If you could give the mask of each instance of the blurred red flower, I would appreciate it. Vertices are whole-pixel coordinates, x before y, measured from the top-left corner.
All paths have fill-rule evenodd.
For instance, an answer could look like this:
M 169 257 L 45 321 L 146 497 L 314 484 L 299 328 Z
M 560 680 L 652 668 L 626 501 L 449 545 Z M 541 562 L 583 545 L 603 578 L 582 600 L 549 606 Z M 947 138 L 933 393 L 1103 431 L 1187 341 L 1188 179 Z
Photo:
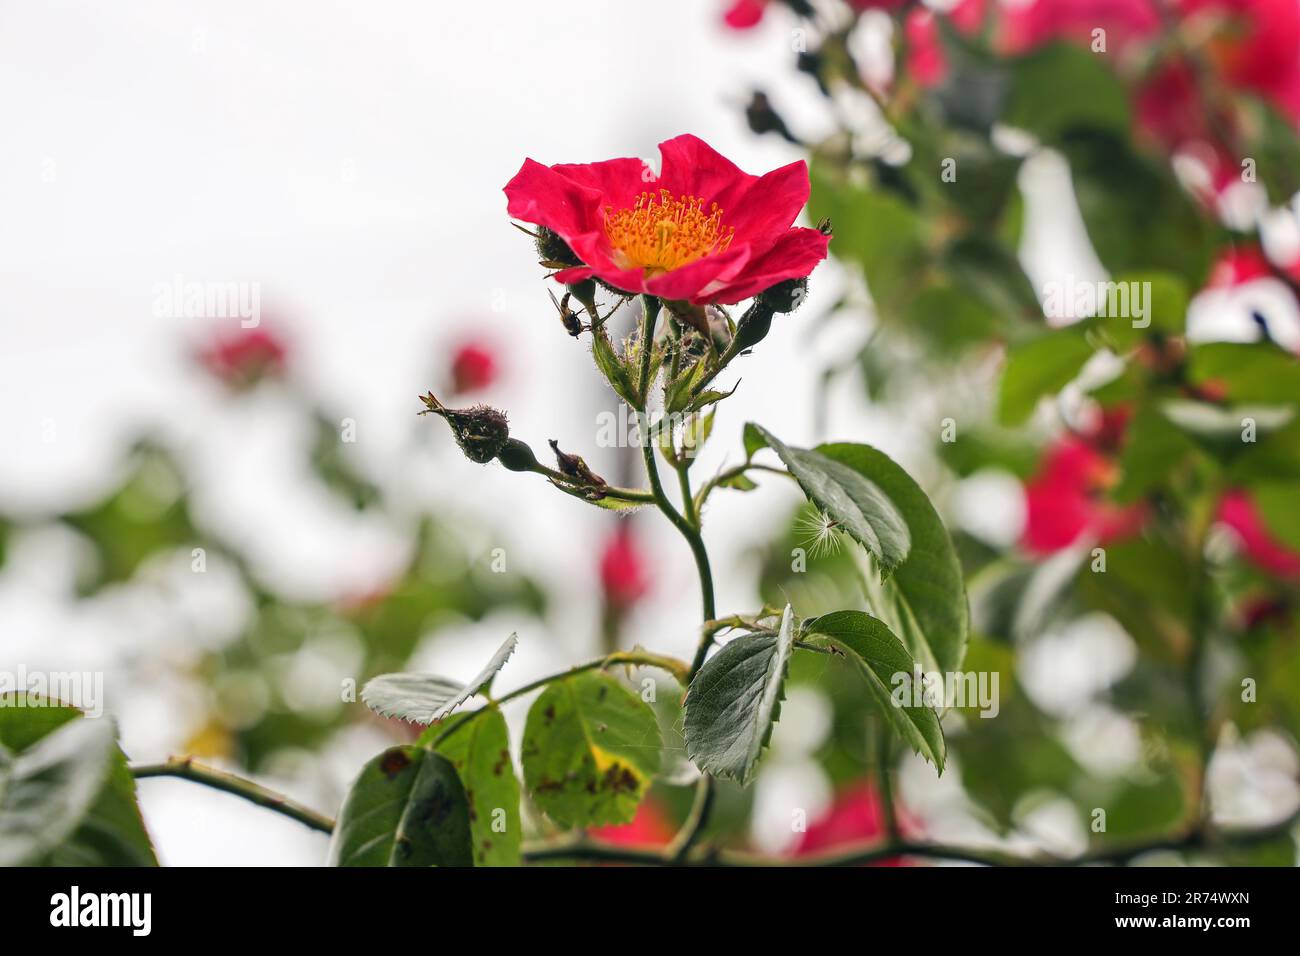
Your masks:
M 794 857 L 805 857 L 867 843 L 876 838 L 884 838 L 887 830 L 883 803 L 874 784 L 870 781 L 861 781 L 850 786 L 839 793 L 826 813 L 809 827 L 801 836 L 793 852 Z M 918 827 L 901 813 L 898 817 L 900 829 L 912 836 Z M 901 858 L 889 858 L 876 865 L 889 866 L 910 865 Z
M 1261 570 L 1278 577 L 1289 577 L 1300 576 L 1300 554 L 1277 540 L 1262 520 L 1254 503 L 1244 490 L 1233 490 L 1224 495 L 1219 505 L 1218 520 L 1232 529 L 1240 539 L 1242 551 L 1247 559 Z
M 461 343 L 453 352 L 451 364 L 452 393 L 463 394 L 478 391 L 489 387 L 496 381 L 499 371 L 497 355 L 495 351 L 487 342 L 480 340 L 472 340 Z
M 286 365 L 287 351 L 281 339 L 263 327 L 224 330 L 213 335 L 197 352 L 197 359 L 210 373 L 229 386 L 236 388 L 248 387 L 265 378 L 283 374 Z
M 1144 505 L 1118 505 L 1106 500 L 1104 494 L 1117 478 L 1116 454 L 1122 442 L 1128 415 L 1127 409 L 1115 408 L 1106 411 L 1086 434 L 1071 434 L 1058 439 L 1047 450 L 1037 473 L 1025 486 L 1026 521 L 1021 545 L 1033 555 L 1047 555 L 1068 547 L 1086 534 L 1094 535 L 1101 544 L 1129 537 L 1139 532 L 1147 517 Z
M 658 178 L 640 159 L 624 158 L 590 164 L 545 166 L 529 158 L 505 188 L 511 217 L 549 228 L 563 238 L 582 265 L 562 270 L 554 277 L 567 284 L 595 276 L 621 290 L 700 304 L 740 302 L 786 279 L 806 277 L 827 254 L 828 238 L 818 230 L 791 225 L 808 200 L 810 185 L 806 162 L 798 161 L 760 177 L 748 175 L 697 137 L 688 134 L 661 143 L 662 169 Z
M 647 593 L 651 585 L 649 566 L 635 537 L 631 523 L 627 521 L 620 521 L 606 542 L 600 556 L 599 569 L 602 590 L 606 603 L 612 608 L 625 611 L 637 604 Z

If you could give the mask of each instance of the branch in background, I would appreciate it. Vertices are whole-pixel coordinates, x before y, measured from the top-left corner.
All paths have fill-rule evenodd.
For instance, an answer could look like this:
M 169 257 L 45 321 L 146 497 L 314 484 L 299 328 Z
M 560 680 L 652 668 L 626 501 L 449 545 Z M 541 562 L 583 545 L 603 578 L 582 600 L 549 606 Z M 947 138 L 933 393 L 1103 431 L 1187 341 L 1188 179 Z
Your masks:
M 331 834 L 335 825 L 333 820 L 275 791 L 254 782 L 197 762 L 190 757 L 168 759 L 164 764 L 134 765 L 129 769 L 135 778 L 174 777 L 184 779 L 232 794 L 293 819 L 315 830 Z

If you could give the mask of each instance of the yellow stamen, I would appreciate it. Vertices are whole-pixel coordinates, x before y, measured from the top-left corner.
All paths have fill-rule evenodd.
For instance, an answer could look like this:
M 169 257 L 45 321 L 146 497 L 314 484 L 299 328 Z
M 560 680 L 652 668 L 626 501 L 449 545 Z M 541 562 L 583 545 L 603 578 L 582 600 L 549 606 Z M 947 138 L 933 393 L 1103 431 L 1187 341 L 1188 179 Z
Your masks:
M 732 241 L 734 228 L 722 226 L 723 211 L 714 202 L 706 214 L 703 199 L 691 196 L 673 197 L 669 190 L 660 190 L 657 196 L 650 192 L 642 193 L 631 208 L 616 210 L 611 207 L 605 208 L 605 229 L 620 268 L 642 268 L 656 274 L 673 270 L 711 254 L 726 250 Z

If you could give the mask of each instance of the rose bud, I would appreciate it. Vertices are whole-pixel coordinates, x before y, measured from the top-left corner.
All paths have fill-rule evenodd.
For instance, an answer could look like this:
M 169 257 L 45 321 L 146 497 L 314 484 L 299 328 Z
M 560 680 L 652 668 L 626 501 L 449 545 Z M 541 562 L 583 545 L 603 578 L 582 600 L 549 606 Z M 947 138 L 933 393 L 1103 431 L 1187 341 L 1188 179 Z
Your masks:
M 545 226 L 539 226 L 536 235 L 536 246 L 542 265 L 551 268 L 563 268 L 581 265 L 581 262 L 563 238 L 553 231 Z
M 503 412 L 482 404 L 464 409 L 451 409 L 444 406 L 431 392 L 421 398 L 427 408 L 418 414 L 432 413 L 443 417 L 450 427 L 457 443 L 467 458 L 476 463 L 485 464 L 496 458 L 505 447 L 509 439 L 507 418 Z
M 530 472 L 536 470 L 539 464 L 531 447 L 521 440 L 512 437 L 508 439 L 498 456 L 500 463 L 508 469 L 517 472 Z
M 592 471 L 580 456 L 564 453 L 559 449 L 557 440 L 549 440 L 550 445 L 556 456 L 558 468 L 565 475 L 579 483 L 603 487 L 607 484 L 603 478 Z

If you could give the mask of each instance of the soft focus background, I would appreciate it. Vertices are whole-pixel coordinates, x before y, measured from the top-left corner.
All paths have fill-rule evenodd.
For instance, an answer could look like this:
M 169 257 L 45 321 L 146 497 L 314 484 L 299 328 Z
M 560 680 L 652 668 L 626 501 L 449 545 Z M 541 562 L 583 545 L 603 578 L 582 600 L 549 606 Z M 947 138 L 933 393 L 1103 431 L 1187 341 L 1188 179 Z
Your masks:
M 622 452 L 596 447 L 597 415 L 615 406 L 593 369 L 587 344 L 562 332 L 528 239 L 509 226 L 501 188 L 527 156 L 549 164 L 633 154 L 654 161 L 658 141 L 689 130 L 755 173 L 801 158 L 802 149 L 747 129 L 743 107 L 761 86 L 806 140 L 835 129 L 811 80 L 789 69 L 794 21 L 778 10 L 743 35 L 722 26 L 724 4 L 697 0 L 472 4 L 252 2 L 174 4 L 133 1 L 111 4 L 7 4 L 0 13 L 0 429 L 0 530 L 0 669 L 103 670 L 106 702 L 132 761 L 188 752 L 247 770 L 329 813 L 359 766 L 402 731 L 339 699 L 341 683 L 403 666 L 467 679 L 512 630 L 521 642 L 499 686 L 514 686 L 600 652 L 605 640 L 689 657 L 696 640 L 697 586 L 686 545 L 655 515 L 620 520 L 557 493 L 541 479 L 465 462 L 440 424 L 416 417 L 421 391 L 485 401 L 509 411 L 511 430 L 541 451 L 552 437 L 612 480 L 640 483 Z M 870 442 L 923 471 L 940 414 L 922 406 L 909 418 L 874 408 L 858 374 L 823 377 L 859 351 L 871 328 L 865 313 L 830 309 L 857 281 L 831 261 L 814 274 L 808 306 L 775 322 L 771 336 L 740 366 L 741 390 L 722 409 L 698 473 L 738 459 L 741 424 L 758 419 L 793 445 L 831 438 Z M 1080 617 L 1020 662 L 1020 677 L 1072 746 L 1073 757 L 1100 775 L 1135 764 L 1143 743 L 1131 721 L 1093 699 L 1132 667 L 1133 642 L 1109 617 Z M 176 780 L 140 783 L 143 812 L 164 864 L 320 864 L 326 840 L 229 797 Z M 790 807 L 816 815 L 832 801 L 833 783 L 811 754 L 826 744 L 832 719 L 825 694 L 793 687 L 770 759 L 756 785 L 748 842 L 773 852 L 790 848 Z M 723 610 L 757 608 L 764 551 L 786 531 L 799 498 L 794 488 L 768 483 L 754 495 L 716 496 L 705 525 Z M 1061 275 L 1099 276 L 1060 158 L 1044 152 L 1022 167 L 1022 265 L 1037 288 Z M 945 484 L 935 498 L 948 521 L 996 547 L 1019 541 L 1024 521 L 1021 485 L 1005 470 Z M 1282 737 L 1263 737 L 1223 757 L 1242 820 L 1270 819 L 1296 800 L 1294 752 Z M 260 293 L 262 348 L 236 375 L 238 321 L 156 314 L 159 284 L 253 282 Z M 902 798 L 935 837 L 989 842 L 995 838 L 968 808 L 956 775 L 905 764 Z M 1078 849 L 1088 837 L 1068 807 L 1049 793 L 1017 810 L 1016 848 Z M 1231 329 L 1250 308 L 1222 307 L 1206 320 Z M 1278 327 L 1296 320 L 1288 297 Z

